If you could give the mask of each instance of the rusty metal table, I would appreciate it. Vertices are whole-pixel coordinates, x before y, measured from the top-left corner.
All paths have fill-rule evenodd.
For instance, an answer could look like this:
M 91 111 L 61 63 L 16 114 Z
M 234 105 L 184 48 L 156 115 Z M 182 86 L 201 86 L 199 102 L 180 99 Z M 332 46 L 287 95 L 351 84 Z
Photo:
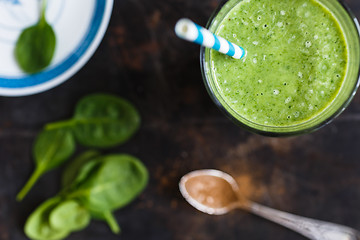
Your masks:
M 357 95 L 348 109 L 330 125 L 312 134 L 299 137 L 280 139 L 268 138 L 246 132 L 228 120 L 211 101 L 202 83 L 199 66 L 199 47 L 175 38 L 173 27 L 179 17 L 188 17 L 203 25 L 218 4 L 218 0 L 195 1 L 191 0 L 116 0 L 109 28 L 101 45 L 93 57 L 82 70 L 61 86 L 41 94 L 18 98 L 0 98 L 0 240 L 26 240 L 22 229 L 27 216 L 40 203 L 58 191 L 61 169 L 46 174 L 36 185 L 24 201 L 20 203 L 15 202 L 15 195 L 29 176 L 34 167 L 31 156 L 32 144 L 35 136 L 45 123 L 71 117 L 75 102 L 88 93 L 100 92 L 113 93 L 131 100 L 138 108 L 143 118 L 141 130 L 125 145 L 105 152 L 122 152 L 137 155 L 147 166 L 151 175 L 148 187 L 139 198 L 128 206 L 116 212 L 116 217 L 122 228 L 121 236 L 113 235 L 104 223 L 93 221 L 87 229 L 71 235 L 69 240 L 109 240 L 116 239 L 137 240 L 141 239 L 168 240 L 213 240 L 218 239 L 237 240 L 241 239 L 254 240 L 270 239 L 285 240 L 300 240 L 304 238 L 297 234 L 245 212 L 235 211 L 225 216 L 209 216 L 194 210 L 180 195 L 177 184 L 182 175 L 192 170 L 204 168 L 217 168 L 231 173 L 238 179 L 245 194 L 254 200 L 271 207 L 305 216 L 338 223 L 360 229 L 360 96 Z M 346 0 L 356 14 L 360 18 L 360 0 Z

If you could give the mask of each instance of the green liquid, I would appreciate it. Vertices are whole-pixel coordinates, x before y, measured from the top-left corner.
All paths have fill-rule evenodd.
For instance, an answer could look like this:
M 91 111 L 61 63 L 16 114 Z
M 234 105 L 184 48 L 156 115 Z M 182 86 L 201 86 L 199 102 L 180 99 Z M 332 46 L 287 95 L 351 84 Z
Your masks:
M 225 108 L 230 108 L 242 117 L 254 123 L 267 126 L 291 126 L 305 122 L 318 115 L 331 104 L 339 92 L 344 80 L 348 63 L 348 50 L 343 32 L 334 16 L 324 7 L 313 0 L 246 0 L 238 3 L 226 16 L 219 25 L 216 34 L 246 49 L 247 55 L 244 60 L 237 60 L 212 50 L 210 54 L 211 67 L 217 90 L 226 103 Z

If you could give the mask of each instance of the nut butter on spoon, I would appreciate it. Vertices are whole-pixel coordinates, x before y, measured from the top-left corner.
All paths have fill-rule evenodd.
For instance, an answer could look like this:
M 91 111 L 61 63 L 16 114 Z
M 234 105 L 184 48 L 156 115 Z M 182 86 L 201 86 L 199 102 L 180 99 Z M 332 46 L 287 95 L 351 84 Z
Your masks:
M 251 201 L 242 196 L 239 188 L 235 180 L 229 175 L 221 171 L 209 169 L 210 170 L 200 170 L 191 172 L 182 177 L 179 185 L 180 191 L 185 199 L 195 208 L 205 213 L 213 215 L 220 215 L 225 214 L 234 209 L 239 208 L 245 210 L 286 227 L 297 232 L 310 239 L 317 240 L 360 240 L 360 235 L 358 231 L 348 227 L 332 223 L 316 220 L 295 215 L 270 208 Z

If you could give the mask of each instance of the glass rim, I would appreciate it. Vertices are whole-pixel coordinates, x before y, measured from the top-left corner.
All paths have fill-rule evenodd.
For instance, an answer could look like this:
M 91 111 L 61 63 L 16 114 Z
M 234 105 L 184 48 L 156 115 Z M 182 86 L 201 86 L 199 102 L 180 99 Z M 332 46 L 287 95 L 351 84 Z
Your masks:
M 324 120 L 312 126 L 305 128 L 291 131 L 291 129 L 297 127 L 301 127 L 313 119 L 306 121 L 298 124 L 286 126 L 269 126 L 255 123 L 245 118 L 238 114 L 239 117 L 247 121 L 252 122 L 253 125 L 268 129 L 269 130 L 263 130 L 259 128 L 252 127 L 242 122 L 228 111 L 219 100 L 211 86 L 211 85 L 205 70 L 206 68 L 206 61 L 205 57 L 206 47 L 201 46 L 200 51 L 200 67 L 203 80 L 208 93 L 213 101 L 224 114 L 236 124 L 245 129 L 251 132 L 266 136 L 275 137 L 283 137 L 301 135 L 313 132 L 329 124 L 341 114 L 349 105 L 353 99 L 360 85 L 360 64 L 357 71 L 357 80 L 355 80 L 353 88 L 349 91 L 349 95 L 346 99 L 338 108 L 335 112 L 331 114 Z M 342 0 L 336 0 L 343 8 L 350 18 L 352 23 L 356 30 L 360 48 L 360 26 L 359 22 L 357 18 L 348 5 Z M 212 13 L 206 25 L 206 27 L 208 30 L 215 18 L 218 14 L 222 8 L 229 0 L 223 0 Z M 289 129 L 289 131 L 273 131 L 276 129 L 280 129 L 285 130 Z M 326 110 L 326 108 L 318 114 L 315 116 L 318 116 Z M 225 104 L 226 102 L 224 99 L 223 101 Z

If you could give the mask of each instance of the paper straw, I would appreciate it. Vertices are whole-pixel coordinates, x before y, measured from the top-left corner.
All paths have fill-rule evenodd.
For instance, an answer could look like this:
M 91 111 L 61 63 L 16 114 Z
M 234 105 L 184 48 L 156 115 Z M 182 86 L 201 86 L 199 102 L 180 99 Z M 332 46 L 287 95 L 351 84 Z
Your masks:
M 178 37 L 201 45 L 215 50 L 232 57 L 236 59 L 240 59 L 245 56 L 246 52 L 243 48 L 235 44 L 230 42 L 223 38 L 215 35 L 208 30 L 200 26 L 188 19 L 183 18 L 178 21 L 175 27 L 175 31 Z

